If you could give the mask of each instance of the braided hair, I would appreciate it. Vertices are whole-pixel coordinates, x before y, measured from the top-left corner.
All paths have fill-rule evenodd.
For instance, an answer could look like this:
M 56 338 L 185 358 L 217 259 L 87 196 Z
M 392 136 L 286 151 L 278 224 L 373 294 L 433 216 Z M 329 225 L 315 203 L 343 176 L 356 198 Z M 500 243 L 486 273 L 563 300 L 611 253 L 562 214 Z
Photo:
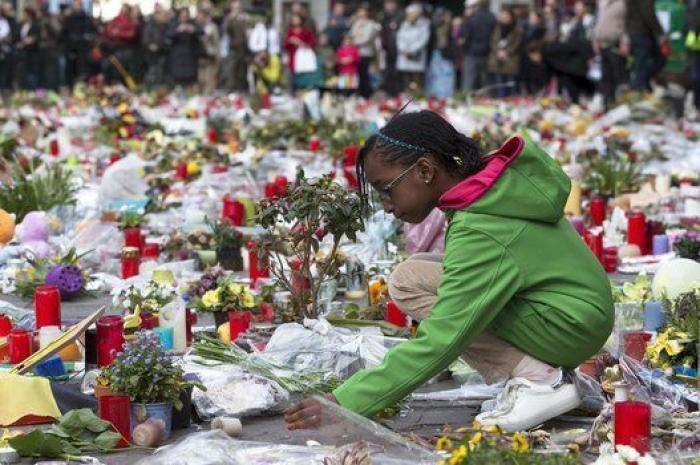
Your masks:
M 397 114 L 380 130 L 368 138 L 359 153 L 356 162 L 356 172 L 362 199 L 366 201 L 368 192 L 364 163 L 369 153 L 373 153 L 384 161 L 409 166 L 422 157 L 430 154 L 449 174 L 459 179 L 466 178 L 483 169 L 484 163 L 478 142 L 462 134 L 437 113 L 427 110 L 417 112 Z

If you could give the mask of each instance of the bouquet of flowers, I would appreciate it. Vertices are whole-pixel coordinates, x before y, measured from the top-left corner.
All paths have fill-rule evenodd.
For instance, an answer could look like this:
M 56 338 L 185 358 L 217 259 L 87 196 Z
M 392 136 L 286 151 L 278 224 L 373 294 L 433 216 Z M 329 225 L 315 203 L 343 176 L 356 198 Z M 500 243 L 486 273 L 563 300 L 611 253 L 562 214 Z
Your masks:
M 85 286 L 89 278 L 89 273 L 81 267 L 80 260 L 86 254 L 78 255 L 75 249 L 71 248 L 66 255 L 47 259 L 36 257 L 27 259 L 27 265 L 19 270 L 16 275 L 16 290 L 19 295 L 26 298 L 33 296 L 36 288 L 44 284 L 58 286 L 62 299 L 69 300 L 87 292 Z
M 221 277 L 216 280 L 216 284 L 198 296 L 197 291 L 202 292 L 201 288 L 196 290 L 194 295 L 190 300 L 191 306 L 201 312 L 218 312 L 241 311 L 250 311 L 256 307 L 256 301 L 248 286 L 236 283 L 229 278 Z
M 171 302 L 177 295 L 176 290 L 171 286 L 167 284 L 161 284 L 154 281 L 150 281 L 141 288 L 132 285 L 113 294 L 113 306 L 121 310 L 130 312 L 138 306 L 142 312 L 146 312 L 150 313 L 157 312 L 164 306 Z
M 179 394 L 188 386 L 195 385 L 201 389 L 206 390 L 200 385 L 185 381 L 183 370 L 175 361 L 172 355 L 165 351 L 157 335 L 149 331 L 142 331 L 137 334 L 135 339 L 126 343 L 123 350 L 112 363 L 103 370 L 101 376 L 112 391 L 127 394 L 133 402 L 145 403 L 171 402 L 179 410 L 182 406 Z

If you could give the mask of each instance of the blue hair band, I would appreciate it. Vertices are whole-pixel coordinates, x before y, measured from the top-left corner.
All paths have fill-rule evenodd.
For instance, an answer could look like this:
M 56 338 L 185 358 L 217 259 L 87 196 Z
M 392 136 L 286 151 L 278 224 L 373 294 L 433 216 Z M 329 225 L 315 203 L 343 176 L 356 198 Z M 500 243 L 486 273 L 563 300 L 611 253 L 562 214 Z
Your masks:
M 406 149 L 423 152 L 429 152 L 425 148 L 398 140 L 385 134 L 380 131 L 376 131 L 375 135 L 384 140 L 392 144 Z

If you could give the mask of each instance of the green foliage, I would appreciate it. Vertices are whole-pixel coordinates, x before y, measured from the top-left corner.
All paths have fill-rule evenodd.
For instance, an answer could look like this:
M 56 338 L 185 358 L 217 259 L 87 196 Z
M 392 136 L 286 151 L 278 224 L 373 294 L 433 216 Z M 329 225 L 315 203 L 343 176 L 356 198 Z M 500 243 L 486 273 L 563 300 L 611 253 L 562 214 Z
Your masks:
M 269 232 L 269 242 L 267 246 L 273 256 L 269 267 L 279 285 L 292 293 L 296 315 L 314 317 L 317 313 L 317 299 L 321 284 L 326 278 L 335 274 L 342 260 L 337 251 L 341 240 L 345 237 L 352 241 L 356 240 L 357 232 L 363 230 L 361 199 L 356 192 L 334 183 L 331 175 L 326 175 L 314 180 L 308 180 L 300 171 L 295 187 L 288 189 L 286 195 L 277 199 L 264 199 L 259 202 L 257 222 Z M 332 239 L 332 246 L 329 255 L 319 254 L 321 242 L 326 235 L 330 235 Z M 291 279 L 285 275 L 285 261 L 293 270 Z M 280 223 L 293 224 L 290 230 L 279 227 Z M 316 272 L 312 275 L 312 266 Z M 308 281 L 308 285 L 300 284 Z
M 213 222 L 211 222 L 207 217 L 206 223 L 211 229 L 217 252 L 220 251 L 230 249 L 240 249 L 243 245 L 243 234 L 226 219 L 219 219 Z
M 145 216 L 137 212 L 133 211 L 125 211 L 120 215 L 119 226 L 120 229 L 136 228 L 141 227 L 145 220 Z
M 697 261 L 700 261 L 700 238 L 696 235 L 687 234 L 680 240 L 674 244 L 674 249 L 678 254 L 679 258 L 685 258 Z
M 46 165 L 44 170 L 32 170 L 28 173 L 17 164 L 12 169 L 12 183 L 0 185 L 0 207 L 10 213 L 15 213 L 17 222 L 21 222 L 26 214 L 32 211 L 46 211 L 56 206 L 75 204 L 76 200 L 77 187 L 71 182 L 71 172 L 58 165 Z
M 8 443 L 23 457 L 41 457 L 71 459 L 87 451 L 106 452 L 114 449 L 122 438 L 119 433 L 112 431 L 112 425 L 96 416 L 89 408 L 69 411 L 58 420 L 58 424 L 45 431 L 36 430 L 24 435 L 9 439 Z
M 638 190 L 643 178 L 642 173 L 645 163 L 636 159 L 636 155 L 631 152 L 631 145 L 628 141 L 620 140 L 616 138 L 610 138 L 607 142 L 607 153 L 589 153 L 590 159 L 585 179 L 585 185 L 602 196 L 617 196 L 625 192 Z
M 123 351 L 117 357 L 114 362 L 102 371 L 102 377 L 113 391 L 127 394 L 133 402 L 145 403 L 172 402 L 177 409 L 181 409 L 180 393 L 188 386 L 193 385 L 205 390 L 201 385 L 184 381 L 182 368 L 176 363 L 171 354 L 167 353 L 161 344 L 158 336 L 151 332 L 138 332 L 135 339 L 126 343 Z

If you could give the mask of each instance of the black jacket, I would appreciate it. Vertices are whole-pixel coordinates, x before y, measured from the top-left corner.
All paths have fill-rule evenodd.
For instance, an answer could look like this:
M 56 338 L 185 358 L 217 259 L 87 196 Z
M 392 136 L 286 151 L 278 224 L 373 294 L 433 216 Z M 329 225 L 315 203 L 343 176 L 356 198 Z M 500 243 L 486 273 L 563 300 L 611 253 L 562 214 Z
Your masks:
M 402 21 L 401 14 L 397 12 L 391 15 L 385 14 L 381 22 L 381 38 L 382 46 L 389 57 L 395 57 L 398 55 L 397 46 L 397 33 Z
M 627 11 L 625 25 L 627 34 L 631 36 L 638 35 L 653 37 L 657 38 L 664 34 L 663 30 L 656 15 L 654 0 L 626 0 Z
M 62 38 L 64 43 L 67 48 L 72 49 L 86 47 L 94 37 L 96 33 L 96 29 L 91 19 L 82 11 L 69 14 L 65 19 L 62 30 Z
M 497 22 L 496 18 L 488 9 L 484 8 L 479 10 L 473 15 L 467 18 L 463 26 L 462 33 L 464 40 L 464 51 L 465 55 L 487 58 L 490 53 L 490 47 L 492 34 Z

